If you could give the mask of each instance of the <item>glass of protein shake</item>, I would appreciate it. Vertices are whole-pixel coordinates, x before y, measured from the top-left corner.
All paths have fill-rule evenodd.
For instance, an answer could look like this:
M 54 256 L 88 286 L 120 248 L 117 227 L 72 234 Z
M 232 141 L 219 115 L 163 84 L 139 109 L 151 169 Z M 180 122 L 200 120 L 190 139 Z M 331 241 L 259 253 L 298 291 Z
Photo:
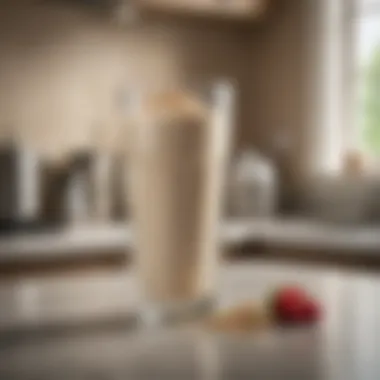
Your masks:
M 233 92 L 228 84 L 217 84 L 212 90 L 208 99 L 190 92 L 180 90 L 160 91 L 139 94 L 131 106 L 132 121 L 129 136 L 129 174 L 131 215 L 136 239 L 136 256 L 138 277 L 144 300 L 141 310 L 141 317 L 146 321 L 158 321 L 190 315 L 213 299 L 220 242 L 220 222 L 225 173 L 229 151 L 231 115 Z

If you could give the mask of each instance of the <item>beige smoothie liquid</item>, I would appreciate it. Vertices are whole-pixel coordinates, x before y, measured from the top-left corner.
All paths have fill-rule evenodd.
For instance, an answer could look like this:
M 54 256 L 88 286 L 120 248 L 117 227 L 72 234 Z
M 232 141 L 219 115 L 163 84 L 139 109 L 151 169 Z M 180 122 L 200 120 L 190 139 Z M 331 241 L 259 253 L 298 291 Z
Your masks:
M 212 109 L 206 105 L 183 93 L 161 93 L 142 100 L 130 138 L 130 166 L 132 194 L 132 211 L 137 242 L 137 263 L 142 289 L 147 300 L 155 302 L 164 302 L 189 301 L 204 297 L 213 293 L 218 254 L 218 233 L 223 173 L 225 165 L 227 134 Z

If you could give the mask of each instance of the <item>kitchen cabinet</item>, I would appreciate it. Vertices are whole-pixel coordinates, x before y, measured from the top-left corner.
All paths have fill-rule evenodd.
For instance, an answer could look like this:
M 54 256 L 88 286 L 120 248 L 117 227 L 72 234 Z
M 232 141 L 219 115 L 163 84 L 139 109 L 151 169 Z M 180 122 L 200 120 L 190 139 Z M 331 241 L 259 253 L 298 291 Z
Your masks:
M 251 19 L 257 17 L 263 13 L 267 6 L 268 0 L 137 0 L 142 9 L 165 12 L 194 14 L 227 18 L 246 19 Z

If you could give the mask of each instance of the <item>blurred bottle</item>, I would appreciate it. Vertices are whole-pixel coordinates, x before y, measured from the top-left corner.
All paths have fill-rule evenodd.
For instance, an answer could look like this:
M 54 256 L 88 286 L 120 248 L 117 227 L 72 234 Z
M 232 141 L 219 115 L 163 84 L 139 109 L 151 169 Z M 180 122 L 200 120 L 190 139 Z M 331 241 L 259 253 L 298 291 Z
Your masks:
M 125 221 L 128 216 L 130 198 L 129 196 L 127 183 L 128 179 L 128 166 L 126 162 L 126 158 L 122 155 L 116 154 L 114 158 L 114 163 L 112 169 L 112 174 L 111 178 L 112 184 L 112 218 L 116 221 Z
M 93 189 L 91 185 L 91 178 L 94 159 L 94 155 L 89 152 L 78 152 L 72 156 L 69 162 L 66 183 L 64 198 L 64 218 L 67 223 L 72 224 L 85 224 L 91 222 L 91 211 L 93 195 Z
M 231 214 L 235 217 L 266 217 L 271 216 L 275 213 L 277 205 L 277 176 L 275 168 L 271 161 L 254 151 L 242 151 L 233 164 L 232 171 L 230 189 L 230 206 Z
M 92 150 L 76 152 L 63 162 L 50 164 L 45 177 L 43 198 L 44 202 L 44 217 L 51 223 L 68 225 L 101 223 L 105 224 L 115 220 L 125 219 L 125 195 L 123 190 L 124 182 L 124 172 L 115 156 L 104 152 L 96 152 Z
M 113 167 L 114 161 L 112 155 L 105 153 L 99 152 L 93 155 L 93 161 L 91 164 L 91 192 L 92 198 L 91 213 L 94 221 L 99 222 L 106 222 L 112 220 L 112 202 L 113 198 L 112 189 L 113 185 L 112 181 Z

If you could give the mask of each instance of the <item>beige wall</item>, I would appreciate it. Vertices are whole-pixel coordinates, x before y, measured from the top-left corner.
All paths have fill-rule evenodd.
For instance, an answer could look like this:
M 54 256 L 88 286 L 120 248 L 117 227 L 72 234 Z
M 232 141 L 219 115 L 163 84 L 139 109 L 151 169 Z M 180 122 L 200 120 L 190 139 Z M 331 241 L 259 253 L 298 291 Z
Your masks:
M 113 145 L 122 121 L 120 110 L 117 106 L 116 98 L 122 86 L 127 83 L 147 84 L 156 83 L 205 82 L 221 76 L 232 78 L 240 85 L 244 71 L 245 55 L 243 32 L 229 26 L 211 25 L 205 22 L 192 23 L 155 20 L 132 26 L 121 28 L 66 8 L 0 6 L 0 138 L 10 133 L 17 134 L 50 155 L 58 155 L 72 148 L 88 145 L 97 135 L 103 147 L 109 148 Z M 92 132 L 95 126 L 102 131 Z
M 50 155 L 56 155 L 75 147 L 89 145 L 97 136 L 101 146 L 108 148 L 113 146 L 122 126 L 121 110 L 116 105 L 116 97 L 121 87 L 127 83 L 148 84 L 156 82 L 173 84 L 183 82 L 206 82 L 218 77 L 228 77 L 235 80 L 239 88 L 239 104 L 236 135 L 240 145 L 257 145 L 267 152 L 271 152 L 276 131 L 283 129 L 289 132 L 293 144 L 290 155 L 281 161 L 282 167 L 292 181 L 303 170 L 307 149 L 305 134 L 307 97 L 306 83 L 307 55 L 307 37 L 305 33 L 310 0 L 282 0 L 272 2 L 269 12 L 264 20 L 247 26 L 217 22 L 176 20 L 153 20 L 122 28 L 67 8 L 0 6 L 0 138 L 11 131 L 20 135 Z M 97 125 L 101 132 L 91 132 Z
M 307 113 L 310 91 L 308 87 L 310 83 L 308 76 L 309 64 L 309 40 L 311 29 L 308 25 L 310 18 L 310 0 L 286 0 L 274 2 L 265 22 L 257 26 L 251 36 L 250 47 L 250 84 L 244 108 L 244 118 L 246 122 L 244 131 L 246 140 L 255 142 L 264 152 L 271 153 L 275 147 L 275 137 L 279 134 L 285 133 L 291 139 L 291 150 L 278 162 L 290 181 L 297 181 L 304 170 L 307 157 Z

